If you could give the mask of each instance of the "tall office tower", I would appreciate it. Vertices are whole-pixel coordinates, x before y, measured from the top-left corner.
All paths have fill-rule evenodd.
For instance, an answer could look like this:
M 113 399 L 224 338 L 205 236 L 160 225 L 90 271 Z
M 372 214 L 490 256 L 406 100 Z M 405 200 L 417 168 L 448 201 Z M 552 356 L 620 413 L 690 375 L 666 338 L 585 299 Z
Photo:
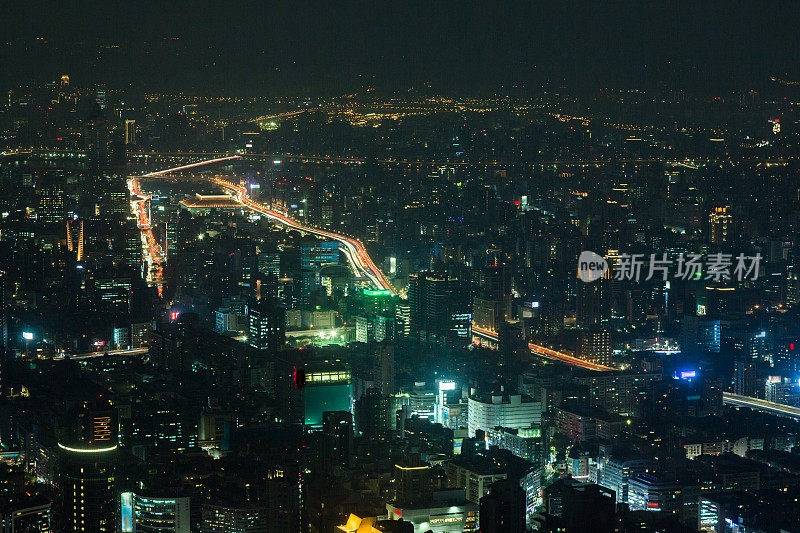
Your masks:
M 203 507 L 201 533 L 263 532 L 272 531 L 269 519 L 270 509 L 262 505 L 237 506 L 207 502 Z
M 71 429 L 59 443 L 59 478 L 63 501 L 63 519 L 64 531 L 71 533 L 111 533 L 116 531 L 117 521 L 118 497 L 115 491 L 115 465 L 117 461 L 117 416 L 109 404 L 92 404 L 86 403 L 81 409 L 68 415 L 68 419 L 71 423 Z
M 397 302 L 395 310 L 395 314 L 396 332 L 398 337 L 408 337 L 411 333 L 411 324 L 410 317 L 411 313 L 410 306 L 407 302 Z
M 786 263 L 786 293 L 785 300 L 788 305 L 795 305 L 800 303 L 800 236 L 795 236 L 795 245 L 788 251 Z
M 324 411 L 322 417 L 322 436 L 321 457 L 322 469 L 324 473 L 329 474 L 337 467 L 349 467 L 353 454 L 353 438 L 354 434 L 353 423 L 353 417 L 349 411 Z
M 394 471 L 395 491 L 394 502 L 398 504 L 408 504 L 425 500 L 431 491 L 431 467 L 420 460 L 419 454 L 412 454 L 404 457 L 402 463 L 404 464 L 395 464 Z
M 269 350 L 274 351 L 279 349 L 285 344 L 285 310 L 275 298 L 264 298 L 258 299 L 252 298 L 247 301 L 246 314 L 248 318 L 248 344 L 257 350 Z
M 316 268 L 304 268 L 300 271 L 299 296 L 300 307 L 307 308 L 312 305 L 312 300 L 315 289 L 319 286 L 318 279 L 319 270 Z
M 395 299 L 392 295 L 391 291 L 387 290 L 374 290 L 366 289 L 362 291 L 362 300 L 365 310 L 368 314 L 379 315 L 384 315 L 388 316 L 394 313 L 395 307 Z
M 375 374 L 375 381 L 379 383 L 381 392 L 386 395 L 393 395 L 395 392 L 395 349 L 393 345 L 387 344 L 382 344 L 376 347 L 375 358 L 375 364 L 374 368 Z
M 63 222 L 66 215 L 65 194 L 63 188 L 60 183 L 51 182 L 42 186 L 39 191 L 39 203 L 37 212 L 38 220 L 44 223 L 56 223 Z
M 579 341 L 577 353 L 577 357 L 588 362 L 599 365 L 610 366 L 612 350 L 611 347 L 611 336 L 609 330 L 602 328 L 589 328 L 581 331 L 579 335 Z
M 761 397 L 762 388 L 757 385 L 757 368 L 756 361 L 752 358 L 746 356 L 735 361 L 734 372 L 734 393 L 740 395 L 755 397 Z
M 9 319 L 8 312 L 9 314 L 10 280 L 9 275 L 4 271 L 0 270 L 0 361 L 2 363 L 4 351 L 9 349 L 9 332 L 8 334 Z
M 681 332 L 680 345 L 683 354 L 692 355 L 697 355 L 705 353 L 719 353 L 721 348 L 721 323 L 719 319 L 710 319 L 702 316 L 698 317 L 696 316 L 684 315 L 681 324 Z
M 136 145 L 136 121 L 128 118 L 125 122 L 125 145 Z
M 106 88 L 104 84 L 102 84 L 97 87 L 95 95 L 95 101 L 101 110 L 105 110 L 106 106 Z
M 708 216 L 709 228 L 709 242 L 716 244 L 729 243 L 733 238 L 733 217 L 731 213 L 731 207 L 716 207 L 712 209 Z
M 20 494 L 10 493 L 6 489 L 0 502 L 0 530 L 4 533 L 30 532 L 35 533 L 50 533 L 52 529 L 52 515 L 51 502 L 42 495 L 24 492 Z
M 453 277 L 428 271 L 423 271 L 410 276 L 409 295 L 411 333 L 431 342 L 447 341 L 467 344 L 469 340 L 472 316 L 472 302 L 468 283 Z
M 123 248 L 122 253 L 122 262 L 129 268 L 135 271 L 139 271 L 143 260 L 141 240 L 141 235 L 136 223 L 134 220 L 126 220 L 123 224 L 121 232 L 122 244 Z
M 256 300 L 274 298 L 278 298 L 279 294 L 279 279 L 277 271 L 270 271 L 264 272 L 258 271 L 251 276 L 251 293 Z
M 499 332 L 505 320 L 505 314 L 503 306 L 500 301 L 476 296 L 473 301 L 473 322 L 475 327 L 494 332 Z
M 76 261 L 82 261 L 84 258 L 84 223 L 82 219 L 68 221 L 66 226 L 67 230 L 67 246 L 69 251 L 76 253 Z
M 525 522 L 526 494 L 517 480 L 505 479 L 496 482 L 491 485 L 487 494 L 480 501 L 480 531 L 488 533 L 524 533 L 526 529 Z
M 609 320 L 610 310 L 609 300 L 610 280 L 603 279 L 599 279 L 591 283 L 578 282 L 577 291 L 577 296 L 576 317 L 578 325 L 583 328 L 595 328 L 604 324 Z
M 468 399 L 468 430 L 470 436 L 475 436 L 477 430 L 487 432 L 499 426 L 513 429 L 528 428 L 540 425 L 542 416 L 542 403 L 524 395 L 515 394 L 509 395 L 502 392 L 495 394 L 483 395 L 473 394 Z
M 264 273 L 273 272 L 280 277 L 280 254 L 277 252 L 269 252 L 259 251 L 257 255 L 257 265 L 258 271 Z
M 97 103 L 88 117 L 83 135 L 84 148 L 89 162 L 89 169 L 92 175 L 95 179 L 109 168 L 111 156 L 111 145 L 108 127 L 108 121 L 103 115 L 102 107 Z M 100 191 L 92 191 L 96 193 Z
M 483 270 L 481 278 L 482 284 L 482 298 L 492 301 L 498 302 L 499 313 L 503 320 L 507 320 L 511 318 L 511 273 L 509 268 L 505 265 L 494 264 L 487 267 Z
M 390 416 L 390 397 L 382 394 L 380 390 L 376 388 L 369 388 L 361 398 L 355 402 L 355 422 L 356 430 L 359 435 L 374 438 L 380 438 L 386 435 L 390 428 L 391 421 Z
M 103 191 L 101 201 L 99 205 L 99 215 L 106 220 L 114 220 L 125 219 L 128 215 L 130 211 L 130 201 L 128 189 L 120 182 L 112 186 L 108 187 Z M 149 213 L 150 204 L 148 199 L 148 220 L 151 220 Z
M 139 493 L 125 492 L 121 494 L 121 504 L 120 513 L 122 533 L 190 533 L 190 497 L 165 497 Z

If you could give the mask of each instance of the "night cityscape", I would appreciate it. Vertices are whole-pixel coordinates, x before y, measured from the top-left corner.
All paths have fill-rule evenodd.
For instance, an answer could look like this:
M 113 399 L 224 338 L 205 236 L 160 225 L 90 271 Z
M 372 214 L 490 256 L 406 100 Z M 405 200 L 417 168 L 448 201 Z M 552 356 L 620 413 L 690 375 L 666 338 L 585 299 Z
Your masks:
M 800 24 L 796 2 L 698 2 L 308 3 L 180 1 L 159 4 L 122 2 L 4 2 L 0 24 L 0 533 L 422 533 L 627 532 L 800 533 Z

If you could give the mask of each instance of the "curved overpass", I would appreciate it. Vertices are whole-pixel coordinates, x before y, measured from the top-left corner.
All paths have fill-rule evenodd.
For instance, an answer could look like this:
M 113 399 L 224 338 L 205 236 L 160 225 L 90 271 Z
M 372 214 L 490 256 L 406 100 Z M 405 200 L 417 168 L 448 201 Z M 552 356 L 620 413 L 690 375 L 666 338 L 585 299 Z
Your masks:
M 264 216 L 289 228 L 320 237 L 328 238 L 339 242 L 340 247 L 356 270 L 360 272 L 374 283 L 379 288 L 390 291 L 394 295 L 397 291 L 371 259 L 362 242 L 354 237 L 340 234 L 310 226 L 305 225 L 291 218 L 271 209 L 267 206 L 253 200 L 249 197 L 245 188 L 239 185 L 217 178 L 210 178 L 212 182 L 233 193 L 237 200 L 250 209 Z

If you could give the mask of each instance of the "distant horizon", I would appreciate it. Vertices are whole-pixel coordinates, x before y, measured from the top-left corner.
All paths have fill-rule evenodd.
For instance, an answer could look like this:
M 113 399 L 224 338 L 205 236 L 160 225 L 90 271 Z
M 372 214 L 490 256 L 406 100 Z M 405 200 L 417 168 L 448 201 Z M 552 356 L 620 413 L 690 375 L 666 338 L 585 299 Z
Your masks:
M 405 90 L 427 84 L 444 93 L 479 93 L 522 85 L 562 84 L 591 91 L 603 87 L 647 89 L 672 85 L 689 91 L 757 88 L 771 77 L 800 81 L 800 40 L 795 30 L 800 19 L 796 5 L 787 2 L 741 3 L 704 2 L 700 5 L 675 2 L 647 5 L 622 2 L 549 6 L 513 2 L 496 6 L 403 4 L 406 9 L 346 2 L 335 6 L 251 5 L 220 6 L 217 2 L 202 1 L 143 9 L 138 3 L 122 2 L 112 5 L 83 2 L 68 6 L 38 2 L 9 6 L 0 26 L 4 38 L 0 44 L 0 59 L 6 70 L 0 77 L 0 87 L 9 88 L 13 83 L 41 83 L 66 73 L 79 84 L 105 83 L 112 87 L 158 91 L 201 91 L 205 94 L 340 94 L 372 87 L 382 90 Z

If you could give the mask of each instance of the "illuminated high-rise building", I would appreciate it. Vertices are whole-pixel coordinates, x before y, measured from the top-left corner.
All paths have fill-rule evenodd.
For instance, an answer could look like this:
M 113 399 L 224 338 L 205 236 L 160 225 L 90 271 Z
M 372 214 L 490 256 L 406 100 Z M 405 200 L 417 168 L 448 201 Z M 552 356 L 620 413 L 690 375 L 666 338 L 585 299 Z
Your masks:
M 740 395 L 755 397 L 761 396 L 761 391 L 758 386 L 757 377 L 757 370 L 756 361 L 751 358 L 742 358 L 735 361 L 734 365 L 734 393 Z
M 338 264 L 339 260 L 339 244 L 335 241 L 319 241 L 315 240 L 302 245 L 300 250 L 301 268 L 311 268 L 329 264 Z
M 44 223 L 55 223 L 62 222 L 66 215 L 65 194 L 62 186 L 58 183 L 49 183 L 40 188 L 39 193 L 39 203 L 37 211 L 38 220 Z
M 595 328 L 604 324 L 609 320 L 610 312 L 609 300 L 610 280 L 602 278 L 590 283 L 578 282 L 577 291 L 576 318 L 579 325 L 584 328 Z
M 9 298 L 8 291 L 10 291 L 9 282 L 9 275 L 4 271 L 0 270 L 0 364 L 2 363 L 4 350 L 9 349 L 8 326 L 9 319 L 8 315 L 9 305 Z
M 469 338 L 472 318 L 471 294 L 467 283 L 457 278 L 427 271 L 422 271 L 415 275 L 411 275 L 408 296 L 410 308 L 410 320 L 411 332 L 431 342 L 445 340 L 467 343 Z
M 391 424 L 390 415 L 390 400 L 389 396 L 382 394 L 380 390 L 376 388 L 369 388 L 363 396 L 355 402 L 355 424 L 357 433 L 363 436 L 374 438 L 382 438 L 390 428 Z
M 396 334 L 400 337 L 408 337 L 411 333 L 411 322 L 410 318 L 411 312 L 410 305 L 406 302 L 401 301 L 396 304 L 395 311 Z
M 577 357 L 585 361 L 595 364 L 607 366 L 611 366 L 611 358 L 612 352 L 610 331 L 604 328 L 589 328 L 580 332 L 578 344 Z
M 82 219 L 69 220 L 66 225 L 67 232 L 66 233 L 68 250 L 75 253 L 77 261 L 82 261 L 84 258 L 84 223 Z
M 711 210 L 708 217 L 709 223 L 709 242 L 716 244 L 721 244 L 730 242 L 733 237 L 733 218 L 730 207 L 716 207 Z
M 120 516 L 121 520 L 121 532 L 126 533 L 190 533 L 190 497 L 169 497 L 145 495 L 131 492 L 123 492 L 121 496 Z
M 513 429 L 534 427 L 541 425 L 542 403 L 533 401 L 530 397 L 523 395 L 510 395 L 502 393 L 483 395 L 471 395 L 468 400 L 468 428 L 470 436 L 474 436 L 477 430 L 487 431 L 499 426 Z
M 125 122 L 125 145 L 136 145 L 136 121 L 128 118 Z
M 108 405 L 100 403 L 94 404 L 87 403 L 77 412 L 70 413 L 71 429 L 58 444 L 59 450 L 59 483 L 63 499 L 62 515 L 64 531 L 68 533 L 111 533 L 117 530 L 118 497 L 116 493 L 115 470 L 117 459 L 117 419 L 115 410 Z
M 264 506 L 259 505 L 247 506 L 236 506 L 206 503 L 203 508 L 201 533 L 258 533 L 271 531 L 269 520 L 269 510 Z
M 248 344 L 257 350 L 279 350 L 285 342 L 285 324 L 286 320 L 285 311 L 277 299 L 264 297 L 260 299 L 253 298 L 248 301 L 246 308 L 246 314 L 248 318 Z
M 101 85 L 96 89 L 95 96 L 95 101 L 101 110 L 105 110 L 106 106 L 106 89 L 105 85 Z

